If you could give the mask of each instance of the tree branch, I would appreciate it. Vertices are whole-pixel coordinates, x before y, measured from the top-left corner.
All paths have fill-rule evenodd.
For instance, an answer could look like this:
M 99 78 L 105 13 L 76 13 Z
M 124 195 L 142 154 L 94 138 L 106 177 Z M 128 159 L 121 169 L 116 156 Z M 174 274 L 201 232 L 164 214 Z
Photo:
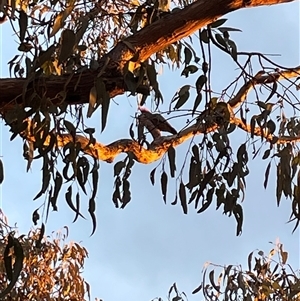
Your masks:
M 267 5 L 272 5 L 297 1 L 296 0 L 211 0 L 198 0 L 185 8 L 177 10 L 165 16 L 161 19 L 144 28 L 135 34 L 118 43 L 111 51 L 100 60 L 100 71 L 103 66 L 107 65 L 103 75 L 104 82 L 106 85 L 106 89 L 112 97 L 122 94 L 127 90 L 122 76 L 122 70 L 125 64 L 134 57 L 137 62 L 143 62 L 153 54 L 163 49 L 170 44 L 190 35 L 197 30 L 205 26 L 225 14 L 246 7 L 253 7 Z M 69 75 L 63 76 L 56 76 L 42 77 L 29 84 L 26 94 L 22 96 L 24 88 L 27 84 L 27 79 L 0 79 L 0 112 L 4 112 L 14 107 L 15 103 L 19 104 L 23 103 L 24 98 L 29 105 L 32 100 L 32 88 L 30 85 L 36 86 L 39 97 L 45 96 L 49 97 L 54 104 L 58 104 L 63 100 L 57 95 L 62 91 L 66 91 L 66 96 L 64 100 L 69 104 L 84 103 L 88 103 L 90 90 L 94 84 L 94 80 L 99 71 L 92 71 L 88 70 L 81 73 L 72 75 L 70 80 Z M 109 57 L 109 64 L 106 63 Z
M 283 79 L 287 79 L 300 76 L 300 66 L 296 67 L 296 68 L 291 70 L 279 71 L 265 75 L 264 74 L 263 76 L 261 72 L 258 72 L 253 78 L 253 79 L 244 84 L 239 90 L 235 97 L 234 97 L 228 101 L 228 103 L 231 107 L 233 109 L 239 107 L 245 100 L 250 90 L 255 86 L 253 85 L 274 83 L 275 82 Z
M 218 127 L 218 124 L 213 125 L 208 128 L 206 124 L 193 124 L 180 132 L 176 135 L 162 136 L 157 137 L 150 145 L 148 149 L 140 145 L 138 142 L 131 139 L 123 139 L 117 140 L 110 144 L 106 145 L 96 142 L 95 144 L 91 144 L 89 139 L 80 135 L 75 135 L 75 141 L 73 140 L 73 136 L 69 134 L 56 135 L 57 140 L 56 145 L 58 147 L 63 147 L 70 142 L 79 142 L 81 145 L 81 150 L 85 153 L 97 159 L 111 163 L 112 163 L 117 156 L 121 153 L 127 153 L 131 152 L 137 162 L 145 164 L 150 164 L 160 159 L 168 150 L 171 144 L 174 148 L 196 135 L 205 134 L 215 131 Z M 266 131 L 262 131 L 260 127 L 255 127 L 253 132 L 255 136 L 261 137 L 272 143 L 279 144 L 300 142 L 300 136 L 290 137 L 292 136 L 284 136 L 278 137 L 274 135 L 270 134 Z M 249 124 L 244 124 L 242 120 L 231 116 L 230 123 L 234 124 L 245 131 L 251 134 L 251 128 Z M 50 142 L 50 134 L 45 141 L 44 146 L 48 146 Z M 35 140 L 33 136 L 29 136 L 25 138 L 30 142 L 34 142 Z

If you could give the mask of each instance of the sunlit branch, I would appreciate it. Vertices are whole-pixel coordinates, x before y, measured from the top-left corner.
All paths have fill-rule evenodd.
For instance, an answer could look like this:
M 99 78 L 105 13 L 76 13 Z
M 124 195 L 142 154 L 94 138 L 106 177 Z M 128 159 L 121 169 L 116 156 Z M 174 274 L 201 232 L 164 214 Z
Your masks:
M 81 146 L 81 150 L 85 153 L 97 159 L 111 163 L 121 153 L 127 153 L 131 152 L 134 156 L 136 161 L 145 164 L 150 164 L 160 159 L 168 150 L 170 146 L 176 147 L 196 135 L 205 134 L 215 131 L 218 127 L 216 124 L 207 128 L 207 125 L 203 124 L 194 124 L 179 132 L 177 135 L 163 136 L 159 136 L 150 144 L 148 149 L 142 146 L 137 142 L 131 139 L 119 139 L 110 144 L 106 145 L 96 142 L 95 144 L 91 144 L 89 139 L 81 135 L 75 135 L 75 142 L 79 142 Z M 295 143 L 300 141 L 300 136 L 291 137 L 287 136 L 278 137 L 270 134 L 266 131 L 262 131 L 260 127 L 255 127 L 252 133 L 256 136 L 261 137 L 270 142 L 278 144 L 291 143 Z M 68 134 L 56 135 L 56 146 L 61 147 L 65 146 L 70 142 L 74 142 L 72 135 Z M 251 129 L 250 125 L 246 124 L 239 118 L 231 117 L 230 123 L 237 125 L 241 129 L 251 134 Z M 44 145 L 48 146 L 50 142 L 50 136 L 45 139 Z M 33 136 L 28 136 L 26 139 L 31 142 L 35 140 Z
M 241 87 L 236 95 L 228 101 L 228 103 L 233 109 L 239 107 L 245 100 L 247 96 L 250 91 L 255 85 L 269 84 L 283 79 L 287 79 L 300 76 L 300 66 L 299 66 L 294 69 L 292 69 L 281 71 L 274 72 L 266 75 L 264 75 L 264 72 L 258 72 L 254 77 Z

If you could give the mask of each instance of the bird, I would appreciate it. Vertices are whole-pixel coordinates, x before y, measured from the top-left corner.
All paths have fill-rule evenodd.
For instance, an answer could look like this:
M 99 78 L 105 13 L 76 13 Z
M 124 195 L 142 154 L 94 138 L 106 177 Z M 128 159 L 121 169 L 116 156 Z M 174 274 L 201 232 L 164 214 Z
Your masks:
M 143 115 L 153 124 L 154 128 L 158 129 L 158 130 L 170 133 L 174 135 L 178 134 L 177 133 L 176 129 L 171 126 L 170 124 L 161 114 L 157 113 L 152 113 L 144 106 L 139 106 L 139 109 L 142 114 Z

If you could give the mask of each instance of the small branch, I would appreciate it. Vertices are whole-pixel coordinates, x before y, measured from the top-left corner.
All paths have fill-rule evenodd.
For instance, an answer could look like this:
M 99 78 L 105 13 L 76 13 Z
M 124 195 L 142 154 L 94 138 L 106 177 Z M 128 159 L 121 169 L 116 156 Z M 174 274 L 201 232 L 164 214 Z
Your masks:
M 296 68 L 283 71 L 280 71 L 264 75 L 263 76 L 261 72 L 259 72 L 254 76 L 252 80 L 249 81 L 241 87 L 235 97 L 234 97 L 228 101 L 228 103 L 231 107 L 233 109 L 239 107 L 245 100 L 250 90 L 255 86 L 253 85 L 275 83 L 273 82 L 278 81 L 283 79 L 287 79 L 295 77 L 300 76 L 300 66 L 296 67 Z

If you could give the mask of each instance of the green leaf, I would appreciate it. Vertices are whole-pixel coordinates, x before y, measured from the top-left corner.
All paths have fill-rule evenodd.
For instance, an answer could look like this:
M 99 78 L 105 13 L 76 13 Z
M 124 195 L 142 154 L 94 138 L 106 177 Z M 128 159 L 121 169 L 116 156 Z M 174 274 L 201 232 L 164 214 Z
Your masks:
M 253 116 L 250 121 L 250 126 L 251 136 L 252 140 L 254 138 L 254 134 L 256 122 L 256 116 Z
M 205 43 L 208 44 L 209 42 L 209 38 L 207 29 L 203 29 L 201 32 L 199 29 L 200 35 L 200 40 Z
M 13 268 L 10 267 L 11 272 L 10 275 L 11 280 L 7 287 L 0 293 L 0 299 L 1 299 L 5 296 L 13 289 L 23 268 L 23 264 L 24 256 L 23 249 L 21 245 L 17 239 L 12 237 L 9 234 L 8 243 L 6 247 L 7 249 L 8 247 L 11 243 L 14 249 L 14 255 L 15 259 L 14 261 Z M 11 245 L 8 250 L 9 253 L 10 251 Z
M 265 190 L 267 187 L 269 176 L 271 165 L 271 160 L 267 166 L 265 173 L 264 186 Z
M 155 183 L 155 176 L 156 166 L 150 173 L 150 180 L 152 185 L 156 184 Z
M 208 25 L 211 26 L 209 27 L 216 28 L 224 24 L 227 20 L 228 19 L 220 19 Z
M 233 31 L 238 32 L 242 32 L 242 30 L 236 28 L 228 27 L 218 27 L 218 30 L 223 33 L 227 31 L 228 32 Z
M 241 234 L 242 232 L 243 216 L 243 210 L 240 204 L 236 204 L 233 210 L 233 213 L 236 219 L 237 223 L 236 234 L 237 236 Z
M 181 203 L 181 204 L 183 211 L 184 214 L 187 214 L 188 210 L 187 205 L 186 193 L 185 186 L 182 182 L 180 182 L 179 191 L 179 196 Z
M 170 170 L 171 177 L 173 178 L 175 177 L 176 165 L 175 154 L 176 156 L 175 150 L 173 146 L 170 146 L 168 150 L 168 155 Z
M 196 90 L 198 94 L 200 93 L 203 87 L 207 81 L 207 77 L 205 75 L 201 75 L 197 80 L 195 86 L 196 84 Z
M 121 207 L 121 208 L 125 208 L 125 206 L 129 203 L 131 199 L 130 184 L 128 180 L 126 179 L 124 179 L 123 182 L 123 187 L 122 185 L 123 190 L 122 203 L 123 203 Z
M 97 102 L 97 90 L 95 86 L 93 86 L 90 91 L 89 98 L 89 103 L 87 113 L 87 118 L 90 118 L 92 115 L 95 109 L 95 106 Z
M 218 34 L 215 34 L 215 37 L 218 43 L 224 47 L 226 50 L 228 47 L 228 46 L 222 35 Z
M 37 222 L 40 218 L 40 216 L 38 212 L 38 209 L 36 209 L 32 214 L 32 221 L 35 226 L 37 225 Z
M 189 88 L 190 90 L 190 85 L 186 85 L 184 86 L 179 90 L 178 94 L 179 98 L 174 108 L 174 109 L 178 109 L 185 104 L 188 99 L 190 95 Z
M 187 47 L 185 47 L 184 50 L 185 61 L 184 61 L 186 66 L 189 64 L 192 58 L 192 54 L 191 50 Z
M 163 173 L 161 175 L 161 189 L 163 197 L 164 202 L 166 203 L 167 187 L 168 177 L 165 171 L 163 171 Z
M 96 196 L 99 180 L 99 174 L 98 169 L 94 169 L 92 172 L 92 198 L 95 198 Z
M 66 29 L 62 32 L 61 37 L 61 45 L 60 52 L 58 60 L 58 64 L 60 64 L 66 61 L 70 56 L 73 52 L 74 47 L 76 42 L 76 36 L 73 30 Z
M 192 112 L 192 116 L 194 116 L 194 114 L 200 104 L 202 100 L 202 94 L 200 93 L 198 93 L 195 100 Z
M 101 122 L 102 120 L 102 132 L 103 132 L 106 126 L 108 113 L 109 109 L 110 101 L 109 93 L 107 92 L 105 92 L 105 94 L 103 98 L 102 107 L 101 115 L 102 117 Z
M 2 160 L 0 158 L 0 184 L 2 184 L 4 180 L 4 169 Z
M 201 213 L 205 211 L 207 209 L 208 209 L 212 202 L 213 192 L 214 194 L 214 189 L 213 187 L 209 189 L 206 195 L 206 202 L 202 204 L 202 206 L 197 212 L 197 213 Z
M 278 86 L 277 81 L 274 81 L 270 95 L 268 97 L 265 102 L 268 102 L 274 95 L 277 91 Z
M 36 246 L 37 248 L 41 248 L 42 244 L 41 246 L 41 242 L 44 236 L 45 232 L 45 227 L 44 223 L 42 223 L 38 239 L 36 241 Z
M 276 129 L 276 125 L 274 121 L 270 119 L 269 121 L 268 119 L 267 126 L 268 129 L 270 134 L 273 134 L 274 133 Z
M 89 208 L 88 210 L 92 220 L 92 224 L 93 226 L 91 236 L 93 235 L 96 229 L 96 217 L 94 211 L 95 213 L 95 201 L 92 197 L 89 201 Z
M 20 36 L 20 42 L 22 43 L 24 40 L 28 24 L 28 17 L 26 13 L 22 10 L 20 10 L 19 15 L 19 20 Z
M 69 122 L 68 120 L 64 119 L 64 125 L 68 131 L 72 136 L 75 136 L 76 132 L 75 125 L 74 127 L 73 123 Z
M 185 75 L 183 76 L 188 77 L 190 73 L 192 74 L 197 72 L 199 68 L 197 66 L 193 65 L 188 65 L 190 66 L 186 66 L 182 72 L 181 75 L 181 76 Z
M 237 53 L 237 47 L 234 41 L 230 40 L 227 41 L 231 49 L 231 56 L 233 57 L 234 61 L 237 61 L 238 56 Z
M 41 51 L 38 58 L 37 57 L 37 61 L 34 61 L 34 70 L 36 70 L 40 67 L 46 62 L 51 60 L 51 56 L 52 56 L 56 49 L 56 45 L 54 44 L 53 44 L 45 51 Z
M 269 149 L 265 150 L 265 151 L 262 158 L 264 160 L 268 158 L 270 154 L 270 149 Z
M 212 286 L 217 292 L 220 292 L 220 286 L 217 286 L 214 281 L 214 270 L 213 270 L 211 271 L 210 271 L 209 275 L 209 279 Z
M 126 165 L 124 161 L 121 161 L 117 162 L 114 166 L 114 176 L 118 176 L 119 175 L 121 171 L 125 166 Z
M 70 5 L 63 11 L 58 14 L 55 19 L 54 22 L 51 33 L 50 32 L 49 38 L 53 37 L 64 25 L 64 22 L 69 15 L 70 15 L 73 10 L 74 6 L 72 5 Z

